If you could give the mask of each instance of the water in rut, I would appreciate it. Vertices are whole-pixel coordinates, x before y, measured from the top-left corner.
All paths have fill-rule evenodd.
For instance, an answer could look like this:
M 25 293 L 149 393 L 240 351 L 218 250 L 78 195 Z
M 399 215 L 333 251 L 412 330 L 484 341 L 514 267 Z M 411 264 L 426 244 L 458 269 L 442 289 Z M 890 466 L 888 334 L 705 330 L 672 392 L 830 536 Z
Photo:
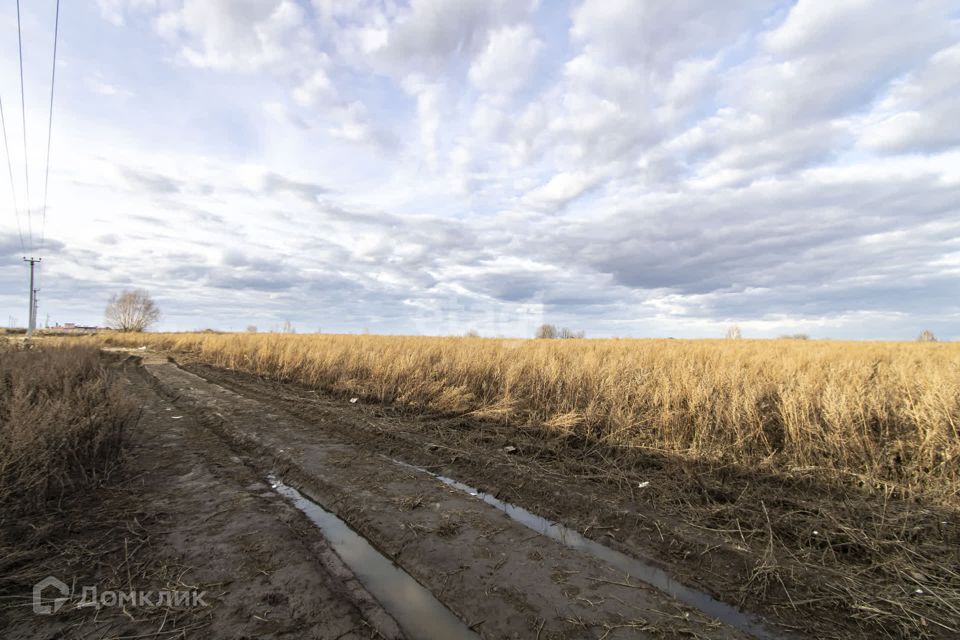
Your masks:
M 444 484 L 475 497 L 507 514 L 510 518 L 545 536 L 598 559 L 702 612 L 707 615 L 760 640 L 772 640 L 785 637 L 784 633 L 777 632 L 759 619 L 705 593 L 678 582 L 668 573 L 655 565 L 629 556 L 588 538 L 574 530 L 552 521 L 456 480 L 388 457 L 394 463 L 432 476 Z
M 307 515 L 321 530 L 333 549 L 366 588 L 398 623 L 405 635 L 413 640 L 476 640 L 480 637 L 451 612 L 428 590 L 407 573 L 378 551 L 364 538 L 351 529 L 345 522 L 270 474 L 268 481 L 275 491 L 292 502 L 294 506 Z

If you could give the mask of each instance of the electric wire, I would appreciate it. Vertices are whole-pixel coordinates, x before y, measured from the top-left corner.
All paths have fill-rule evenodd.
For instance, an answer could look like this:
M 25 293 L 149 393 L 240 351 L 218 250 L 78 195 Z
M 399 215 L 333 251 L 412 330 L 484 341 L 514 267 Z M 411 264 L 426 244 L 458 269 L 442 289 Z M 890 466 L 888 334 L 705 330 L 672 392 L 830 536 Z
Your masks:
M 48 121 L 48 132 L 45 167 L 43 198 L 40 241 L 39 246 L 41 251 L 43 249 L 45 237 L 45 226 L 48 198 L 48 192 L 52 130 L 52 123 L 56 74 L 57 47 L 58 41 L 59 20 L 60 0 L 57 0 L 56 5 L 52 66 Z
M 16 196 L 16 190 L 13 172 L 4 115 L 2 97 L 0 97 L 0 128 L 2 128 L 3 141 L 6 155 L 13 207 L 21 249 L 22 252 L 26 249 L 23 236 Z
M 17 14 L 18 44 L 21 98 L 23 136 L 24 158 L 24 167 L 26 190 L 26 207 L 29 244 L 31 254 L 33 250 L 32 217 L 31 215 L 30 198 L 29 167 L 27 137 L 24 81 L 22 44 L 21 21 L 20 0 L 16 1 Z

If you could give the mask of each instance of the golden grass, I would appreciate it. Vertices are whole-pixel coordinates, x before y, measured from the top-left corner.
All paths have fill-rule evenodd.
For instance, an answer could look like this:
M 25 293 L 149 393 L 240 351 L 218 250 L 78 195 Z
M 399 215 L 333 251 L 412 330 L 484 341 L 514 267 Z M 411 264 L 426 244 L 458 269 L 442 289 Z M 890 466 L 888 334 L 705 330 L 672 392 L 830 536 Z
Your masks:
M 150 347 L 193 356 L 212 365 L 382 401 L 442 412 L 468 413 L 480 418 L 550 429 L 590 443 L 654 449 L 680 455 L 728 461 L 779 472 L 811 471 L 837 478 L 846 476 L 907 494 L 918 492 L 952 503 L 960 492 L 960 344 L 755 340 L 517 340 L 388 336 L 182 333 L 178 334 L 102 334 L 91 339 L 103 344 Z
M 106 369 L 96 348 L 78 346 L 24 350 L 7 350 L 0 344 L 0 513 L 0 549 L 6 536 L 2 527 L 18 514 L 46 510 L 48 500 L 62 498 L 99 485 L 119 461 L 123 428 L 135 416 L 135 406 Z

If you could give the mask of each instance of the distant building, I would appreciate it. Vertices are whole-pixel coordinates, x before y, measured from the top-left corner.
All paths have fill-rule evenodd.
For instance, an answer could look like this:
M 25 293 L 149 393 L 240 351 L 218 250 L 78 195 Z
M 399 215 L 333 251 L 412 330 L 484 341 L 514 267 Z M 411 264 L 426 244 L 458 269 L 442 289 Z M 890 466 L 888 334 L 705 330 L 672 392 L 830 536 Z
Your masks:
M 68 333 L 94 333 L 109 330 L 107 327 L 80 325 L 73 323 L 63 323 L 62 325 L 58 325 L 53 329 Z

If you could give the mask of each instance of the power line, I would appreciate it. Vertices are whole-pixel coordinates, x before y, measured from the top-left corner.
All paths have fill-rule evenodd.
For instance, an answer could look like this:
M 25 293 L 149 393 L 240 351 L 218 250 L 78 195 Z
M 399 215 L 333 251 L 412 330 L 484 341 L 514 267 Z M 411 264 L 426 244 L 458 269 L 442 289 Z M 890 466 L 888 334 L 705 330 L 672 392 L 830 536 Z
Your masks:
M 12 166 L 5 124 L 5 120 L 3 110 L 2 98 L 0 98 L 0 126 L 2 126 L 2 132 L 8 168 L 8 173 L 10 182 L 14 213 L 16 221 L 19 238 L 22 252 L 25 248 L 19 214 L 19 210 L 17 205 L 15 183 L 12 170 Z
M 18 38 L 19 65 L 21 96 L 22 119 L 23 131 L 24 163 L 26 190 L 26 208 L 28 224 L 28 234 L 30 242 L 30 251 L 33 252 L 32 219 L 30 205 L 29 160 L 28 162 L 27 130 L 26 123 L 25 98 L 21 27 L 21 23 L 20 0 L 16 1 L 17 12 Z
M 50 155 L 52 132 L 52 121 L 54 98 L 54 93 L 56 74 L 56 66 L 58 35 L 60 0 L 57 0 L 56 5 L 55 23 L 51 80 L 48 123 L 48 134 L 46 156 L 42 216 L 40 243 L 40 251 L 43 247 L 45 238 L 45 223 L 47 206 L 50 160 Z

